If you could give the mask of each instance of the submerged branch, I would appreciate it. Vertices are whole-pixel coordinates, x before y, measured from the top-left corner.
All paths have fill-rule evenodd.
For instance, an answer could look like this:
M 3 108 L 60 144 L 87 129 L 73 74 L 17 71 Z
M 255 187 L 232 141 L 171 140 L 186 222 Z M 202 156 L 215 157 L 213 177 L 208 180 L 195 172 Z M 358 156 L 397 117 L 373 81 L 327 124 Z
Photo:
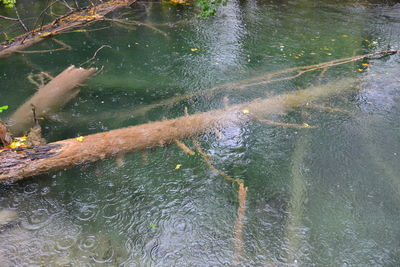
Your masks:
M 303 129 L 318 128 L 315 126 L 313 126 L 306 123 L 300 124 L 287 123 L 277 122 L 271 120 L 255 118 L 260 122 L 272 125 L 285 127 L 294 128 Z
M 234 231 L 234 251 L 233 266 L 239 266 L 242 257 L 244 246 L 243 235 L 243 231 L 245 219 L 245 213 L 247 192 L 248 188 L 247 187 L 246 188 L 242 182 L 239 186 L 238 197 L 239 202 L 239 206 L 237 212 L 237 217 L 235 222 Z
M 265 74 L 251 78 L 242 80 L 238 82 L 233 82 L 220 85 L 212 88 L 191 93 L 172 97 L 153 104 L 148 105 L 138 108 L 131 112 L 126 112 L 120 117 L 127 116 L 130 118 L 143 115 L 153 109 L 165 106 L 171 106 L 182 101 L 201 96 L 206 96 L 210 97 L 219 91 L 228 90 L 241 90 L 253 87 L 294 79 L 306 73 L 320 69 L 324 70 L 330 67 L 357 61 L 365 58 L 369 58 L 382 55 L 389 55 L 397 53 L 399 50 L 387 50 L 383 51 L 335 60 L 313 65 L 291 68 L 280 71 Z M 289 74 L 291 73 L 296 73 L 289 76 L 281 77 L 283 75 Z M 106 113 L 103 117 L 107 117 Z
M 31 118 L 28 114 L 31 114 L 31 105 L 35 106 L 36 112 L 39 118 L 48 116 L 58 110 L 79 93 L 78 87 L 85 81 L 95 73 L 96 69 L 92 68 L 88 69 L 76 68 L 74 66 L 70 66 L 44 86 L 39 88 L 35 95 L 28 100 L 12 114 L 8 122 L 10 131 L 15 135 L 21 135 L 28 131 L 33 126 L 33 122 Z
M 168 120 L 155 122 L 89 135 L 85 137 L 74 138 L 52 143 L 42 146 L 18 149 L 16 154 L 11 148 L 0 153 L 0 181 L 15 181 L 34 176 L 60 170 L 80 164 L 92 162 L 122 153 L 137 152 L 145 149 L 170 143 L 174 141 L 211 132 L 215 129 L 242 125 L 252 119 L 252 115 L 259 116 L 281 113 L 291 109 L 299 107 L 309 102 L 324 99 L 340 93 L 347 92 L 354 89 L 355 81 L 351 79 L 344 79 L 336 82 L 273 97 L 266 99 L 258 99 L 248 103 L 232 106 L 226 109 L 221 109 Z M 245 109 L 251 112 L 248 114 L 242 114 Z
M 8 20 L 13 21 L 18 21 L 18 19 L 16 18 L 8 17 L 0 15 L 0 19 Z
M 72 47 L 65 43 L 61 41 L 54 38 L 51 39 L 51 40 L 56 43 L 62 46 L 59 48 L 43 50 L 29 50 L 15 51 L 15 53 L 24 54 L 44 53 L 54 52 L 58 51 L 67 50 L 72 50 Z

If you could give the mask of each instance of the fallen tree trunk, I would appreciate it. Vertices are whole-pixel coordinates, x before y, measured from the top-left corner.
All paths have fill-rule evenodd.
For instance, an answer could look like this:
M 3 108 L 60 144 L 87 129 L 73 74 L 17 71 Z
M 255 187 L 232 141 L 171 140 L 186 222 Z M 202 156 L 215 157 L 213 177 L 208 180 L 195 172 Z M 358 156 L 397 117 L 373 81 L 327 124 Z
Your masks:
M 120 154 L 138 151 L 151 147 L 167 144 L 175 140 L 203 134 L 213 130 L 243 123 L 253 118 L 271 114 L 281 113 L 300 106 L 312 101 L 327 98 L 336 94 L 345 92 L 354 88 L 355 80 L 344 79 L 337 82 L 298 91 L 265 99 L 260 99 L 244 104 L 237 105 L 224 109 L 211 111 L 164 121 L 153 122 L 141 125 L 99 133 L 80 138 L 74 138 L 56 142 L 41 146 L 28 148 L 10 149 L 5 150 L 0 153 L 0 181 L 6 181 L 11 182 L 81 164 L 95 161 Z
M 53 114 L 64 106 L 68 102 L 76 96 L 80 91 L 78 87 L 95 73 L 96 69 L 94 68 L 85 69 L 81 68 L 77 68 L 74 66 L 70 66 L 44 86 L 40 88 L 33 96 L 17 109 L 11 116 L 7 124 L 10 131 L 14 136 L 22 135 L 31 129 L 34 124 L 32 112 L 32 105 L 34 106 L 37 118 L 49 116 Z
M 20 53 L 25 49 L 31 46 L 54 36 L 71 30 L 72 29 L 84 26 L 94 22 L 104 20 L 106 15 L 113 11 L 133 4 L 137 0 L 111 0 L 106 2 L 83 9 L 75 11 L 54 20 L 52 22 L 19 36 L 15 37 L 12 41 L 7 41 L 0 43 L 0 58 L 4 58 L 12 55 L 16 53 Z

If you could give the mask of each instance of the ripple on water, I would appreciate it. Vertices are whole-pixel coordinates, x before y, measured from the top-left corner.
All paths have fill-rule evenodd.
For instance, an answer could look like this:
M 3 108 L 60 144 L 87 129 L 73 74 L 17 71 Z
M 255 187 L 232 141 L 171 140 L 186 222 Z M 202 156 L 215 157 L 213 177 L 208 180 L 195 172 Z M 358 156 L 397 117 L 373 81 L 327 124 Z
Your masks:
M 74 246 L 77 242 L 77 237 L 75 236 L 70 235 L 67 235 L 63 236 L 56 241 L 56 249 L 59 251 L 63 251 L 68 250 Z
M 42 228 L 50 223 L 51 219 L 51 217 L 47 209 L 40 208 L 35 210 L 34 210 L 25 218 L 23 218 L 21 224 L 24 229 L 31 230 L 37 230 Z
M 33 184 L 29 184 L 24 187 L 24 193 L 28 194 L 32 194 L 37 192 L 39 188 L 39 184 L 35 183 L 31 183 Z
M 83 221 L 93 221 L 98 213 L 98 206 L 96 205 L 83 205 L 78 211 L 76 215 L 75 215 L 78 220 Z

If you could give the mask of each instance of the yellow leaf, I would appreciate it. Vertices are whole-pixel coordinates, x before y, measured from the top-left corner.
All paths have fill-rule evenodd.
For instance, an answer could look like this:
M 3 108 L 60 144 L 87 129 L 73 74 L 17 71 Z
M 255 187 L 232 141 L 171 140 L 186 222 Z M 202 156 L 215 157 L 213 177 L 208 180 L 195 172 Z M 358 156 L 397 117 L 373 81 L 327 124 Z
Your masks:
M 349 36 L 346 34 L 342 34 L 341 37 L 347 38 Z
M 198 51 L 198 48 L 191 48 L 192 53 L 193 52 Z
M 247 109 L 244 109 L 242 110 L 243 114 L 248 114 L 251 112 Z
M 303 123 L 302 126 L 307 128 L 312 127 L 307 123 Z
M 171 3 L 176 4 L 188 4 L 188 1 L 186 0 L 170 0 Z
M 4 149 L 0 149 L 0 153 L 4 151 Z
M 18 141 L 13 141 L 10 145 L 9 147 L 13 149 L 16 148 L 20 147 L 21 145 L 22 144 Z
M 83 142 L 84 138 L 83 136 L 80 136 L 75 138 L 78 142 Z
M 175 168 L 175 170 L 176 170 L 180 169 L 182 165 L 181 164 L 177 164 Z
M 362 66 L 369 66 L 369 64 L 367 63 L 362 63 Z
M 358 71 L 360 71 L 360 72 L 364 70 L 365 69 L 359 68 L 358 67 Z
M 47 37 L 51 35 L 51 32 L 44 32 L 38 35 L 38 36 L 42 38 L 43 38 Z

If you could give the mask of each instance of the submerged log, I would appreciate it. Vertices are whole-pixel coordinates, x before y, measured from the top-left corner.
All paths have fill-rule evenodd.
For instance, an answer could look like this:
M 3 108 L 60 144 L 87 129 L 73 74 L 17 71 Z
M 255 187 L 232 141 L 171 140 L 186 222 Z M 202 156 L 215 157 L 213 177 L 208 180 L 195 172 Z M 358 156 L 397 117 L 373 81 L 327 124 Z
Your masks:
M 0 181 L 11 182 L 38 175 L 71 167 L 76 165 L 95 161 L 120 154 L 138 151 L 151 147 L 164 145 L 177 140 L 210 132 L 216 129 L 242 124 L 250 120 L 255 116 L 258 117 L 271 114 L 283 113 L 290 109 L 298 107 L 312 101 L 327 98 L 339 93 L 343 93 L 354 88 L 355 81 L 351 79 L 344 79 L 333 83 L 302 90 L 265 99 L 258 99 L 248 103 L 236 105 L 225 109 L 220 109 L 164 121 L 160 121 L 89 135 L 85 137 L 74 138 L 35 147 L 3 150 L 0 154 Z
M 137 1 L 135 0 L 110 0 L 97 5 L 95 5 L 88 8 L 77 10 L 54 20 L 49 24 L 42 26 L 16 37 L 11 41 L 7 41 L 0 43 L 0 58 L 8 57 L 16 53 L 20 53 L 25 49 L 31 46 L 54 36 L 71 30 L 80 27 L 90 24 L 94 22 L 104 20 L 107 14 L 120 8 L 126 7 Z
M 95 73 L 96 69 L 94 68 L 85 69 L 81 68 L 77 68 L 74 66 L 70 66 L 44 86 L 40 88 L 34 95 L 16 110 L 11 116 L 8 122 L 9 129 L 13 135 L 22 135 L 34 126 L 34 120 L 32 116 L 32 106 L 34 106 L 37 118 L 45 117 L 53 114 L 62 107 L 79 93 L 79 86 Z

